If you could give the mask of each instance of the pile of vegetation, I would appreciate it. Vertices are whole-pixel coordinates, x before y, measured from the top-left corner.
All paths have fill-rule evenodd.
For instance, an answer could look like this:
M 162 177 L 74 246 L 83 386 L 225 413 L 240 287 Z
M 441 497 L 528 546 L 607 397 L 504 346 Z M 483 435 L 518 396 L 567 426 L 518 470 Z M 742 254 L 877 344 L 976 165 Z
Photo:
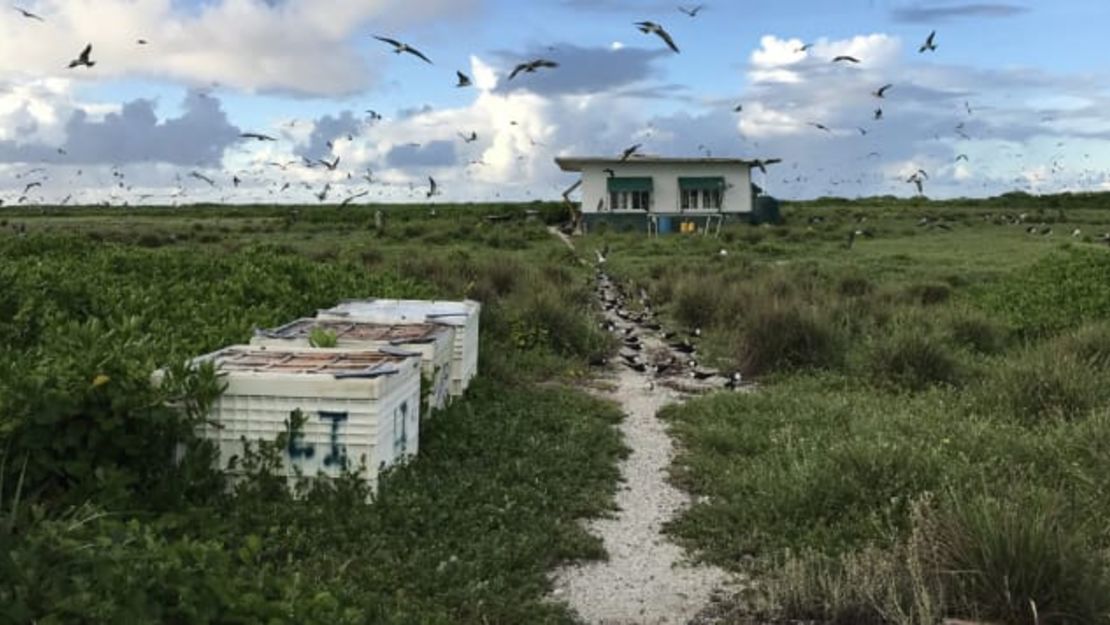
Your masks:
M 608 511 L 617 480 L 616 462 L 624 452 L 614 427 L 619 411 L 582 393 L 550 383 L 578 376 L 593 353 L 608 348 L 585 295 L 589 278 L 535 222 L 491 225 L 477 209 L 435 217 L 413 211 L 385 224 L 398 229 L 406 223 L 423 232 L 470 231 L 438 249 L 382 231 L 352 242 L 345 217 L 332 224 L 304 210 L 289 234 L 313 233 L 308 245 L 259 243 L 258 233 L 228 227 L 237 244 L 217 254 L 204 252 L 209 243 L 176 236 L 157 246 L 106 242 L 105 237 L 58 234 L 46 218 L 25 237 L 0 234 L 0 413 L 0 622 L 405 623 L 571 622 L 565 607 L 544 602 L 547 571 L 562 560 L 603 556 L 600 546 L 576 521 Z M 301 485 L 295 497 L 272 472 L 282 441 L 259 445 L 245 463 L 249 476 L 233 485 L 211 469 L 213 449 L 193 432 L 222 388 L 213 371 L 185 367 L 190 357 L 249 339 L 253 328 L 284 323 L 346 298 L 371 297 L 477 298 L 482 301 L 481 373 L 466 397 L 421 427 L 420 456 L 384 474 L 374 495 L 354 477 Z M 221 213 L 187 217 L 168 213 L 145 229 L 166 231 L 220 231 L 206 220 L 228 219 Z M 156 389 L 149 382 L 152 370 L 169 367 L 169 382 Z M 490 249 L 489 239 L 513 239 L 510 249 Z

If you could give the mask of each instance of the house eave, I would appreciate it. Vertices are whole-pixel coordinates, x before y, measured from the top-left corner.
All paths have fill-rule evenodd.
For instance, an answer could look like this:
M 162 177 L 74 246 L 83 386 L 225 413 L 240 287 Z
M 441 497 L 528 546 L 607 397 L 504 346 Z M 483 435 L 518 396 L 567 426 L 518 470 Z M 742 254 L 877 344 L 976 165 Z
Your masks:
M 588 166 L 605 166 L 614 165 L 619 166 L 653 164 L 665 165 L 674 164 L 697 164 L 723 166 L 755 166 L 756 161 L 746 159 L 705 157 L 632 157 L 626 160 L 622 160 L 618 157 L 584 157 L 569 156 L 565 157 L 555 157 L 555 162 L 563 171 L 572 172 L 580 172 Z

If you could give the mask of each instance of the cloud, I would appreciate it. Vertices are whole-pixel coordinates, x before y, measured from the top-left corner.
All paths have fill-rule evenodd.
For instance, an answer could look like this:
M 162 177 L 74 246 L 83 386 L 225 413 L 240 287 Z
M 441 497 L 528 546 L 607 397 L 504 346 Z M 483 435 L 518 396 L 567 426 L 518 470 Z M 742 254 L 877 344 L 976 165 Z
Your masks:
M 584 47 L 564 43 L 554 46 L 555 50 L 533 51 L 522 53 L 501 52 L 497 54 L 505 79 L 499 82 L 497 90 L 503 92 L 526 90 L 543 95 L 600 93 L 647 80 L 658 75 L 654 62 L 671 54 L 667 50 L 626 47 L 614 48 L 610 46 Z M 533 73 L 521 72 L 511 82 L 507 78 L 516 64 L 538 58 L 543 58 L 559 63 L 558 68 L 542 68 Z
M 286 0 L 277 4 L 254 0 L 214 0 L 188 10 L 172 0 L 46 0 L 35 6 L 46 22 L 12 18 L 0 20 L 0 78 L 28 76 L 66 76 L 83 80 L 139 76 L 168 79 L 199 87 L 215 83 L 253 92 L 275 92 L 331 96 L 355 93 L 373 85 L 388 54 L 371 62 L 358 52 L 356 43 L 371 19 L 377 28 L 394 28 L 432 18 L 450 17 L 471 12 L 480 0 Z M 65 70 L 65 66 L 87 42 L 93 43 L 94 69 Z M 137 46 L 138 38 L 149 40 L 149 45 Z
M 311 159 L 325 158 L 332 153 L 335 142 L 341 140 L 345 140 L 347 136 L 358 133 L 363 124 L 362 120 L 358 118 L 349 110 L 344 110 L 337 116 L 327 115 L 315 121 L 307 143 L 294 150 L 296 155 Z M 327 145 L 331 142 L 332 146 Z
M 64 125 L 65 139 L 60 148 L 39 142 L 25 142 L 11 139 L 0 141 L 0 161 L 32 163 L 49 161 L 75 165 L 105 163 L 159 162 L 187 166 L 216 166 L 220 164 L 227 149 L 238 141 L 239 129 L 231 124 L 217 99 L 191 92 L 185 99 L 184 111 L 179 117 L 159 120 L 155 112 L 155 102 L 139 99 L 126 103 L 116 112 L 111 112 L 98 119 L 82 108 L 75 108 Z
M 447 167 L 457 164 L 457 159 L 454 142 L 446 140 L 441 140 L 423 144 L 407 144 L 396 146 L 389 151 L 386 157 L 386 161 L 389 166 L 394 168 L 431 167 Z
M 932 23 L 941 22 L 964 18 L 992 18 L 1011 17 L 1028 12 L 1029 8 L 1024 6 L 1006 3 L 975 3 L 951 5 L 943 5 L 919 3 L 913 6 L 894 8 L 891 13 L 895 20 L 912 23 Z

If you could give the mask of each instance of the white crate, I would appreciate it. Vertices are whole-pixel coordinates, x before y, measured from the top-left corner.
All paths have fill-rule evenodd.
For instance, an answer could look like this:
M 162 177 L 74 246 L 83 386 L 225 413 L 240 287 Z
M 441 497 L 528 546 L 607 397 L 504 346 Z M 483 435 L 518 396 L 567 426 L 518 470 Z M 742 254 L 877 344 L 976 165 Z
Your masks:
M 415 353 L 421 357 L 423 377 L 430 383 L 424 390 L 424 396 L 430 409 L 437 410 L 446 407 L 451 396 L 451 362 L 454 346 L 455 327 L 439 323 L 387 324 L 349 320 L 304 318 L 270 330 L 257 330 L 251 341 L 252 346 L 277 348 L 308 347 L 311 333 L 317 329 L 335 334 L 337 348 L 363 350 L 383 350 L 393 353 Z
M 218 445 L 220 468 L 234 475 L 240 471 L 232 465 L 244 452 L 243 440 L 274 442 L 280 433 L 288 431 L 287 423 L 293 410 L 299 410 L 307 419 L 300 433 L 291 439 L 283 452 L 285 475 L 292 485 L 298 475 L 336 477 L 347 466 L 376 487 L 378 471 L 418 452 L 420 405 L 420 358 L 413 356 L 397 356 L 374 351 L 300 348 L 281 349 L 236 345 L 196 359 L 195 363 L 213 361 L 228 387 L 211 409 L 207 422 L 197 432 Z M 155 383 L 161 382 L 162 372 L 155 372 Z
M 481 304 L 473 300 L 455 301 L 373 299 L 347 301 L 333 308 L 321 311 L 316 316 L 322 319 L 344 319 L 385 323 L 424 323 L 431 322 L 446 323 L 456 326 L 455 347 L 452 363 L 451 395 L 461 395 L 477 373 L 479 349 L 479 321 Z

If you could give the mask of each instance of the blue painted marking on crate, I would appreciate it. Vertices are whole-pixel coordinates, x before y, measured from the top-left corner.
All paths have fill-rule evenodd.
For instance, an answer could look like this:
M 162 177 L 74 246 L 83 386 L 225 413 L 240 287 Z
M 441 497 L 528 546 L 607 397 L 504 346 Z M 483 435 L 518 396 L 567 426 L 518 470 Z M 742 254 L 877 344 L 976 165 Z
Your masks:
M 324 466 L 329 467 L 337 464 L 340 468 L 346 469 L 348 463 L 348 459 L 346 451 L 346 447 L 339 444 L 339 436 L 340 424 L 348 420 L 348 413 L 344 412 L 338 412 L 320 411 L 318 414 L 322 420 L 331 420 L 330 442 L 331 448 L 328 454 L 323 460 Z

